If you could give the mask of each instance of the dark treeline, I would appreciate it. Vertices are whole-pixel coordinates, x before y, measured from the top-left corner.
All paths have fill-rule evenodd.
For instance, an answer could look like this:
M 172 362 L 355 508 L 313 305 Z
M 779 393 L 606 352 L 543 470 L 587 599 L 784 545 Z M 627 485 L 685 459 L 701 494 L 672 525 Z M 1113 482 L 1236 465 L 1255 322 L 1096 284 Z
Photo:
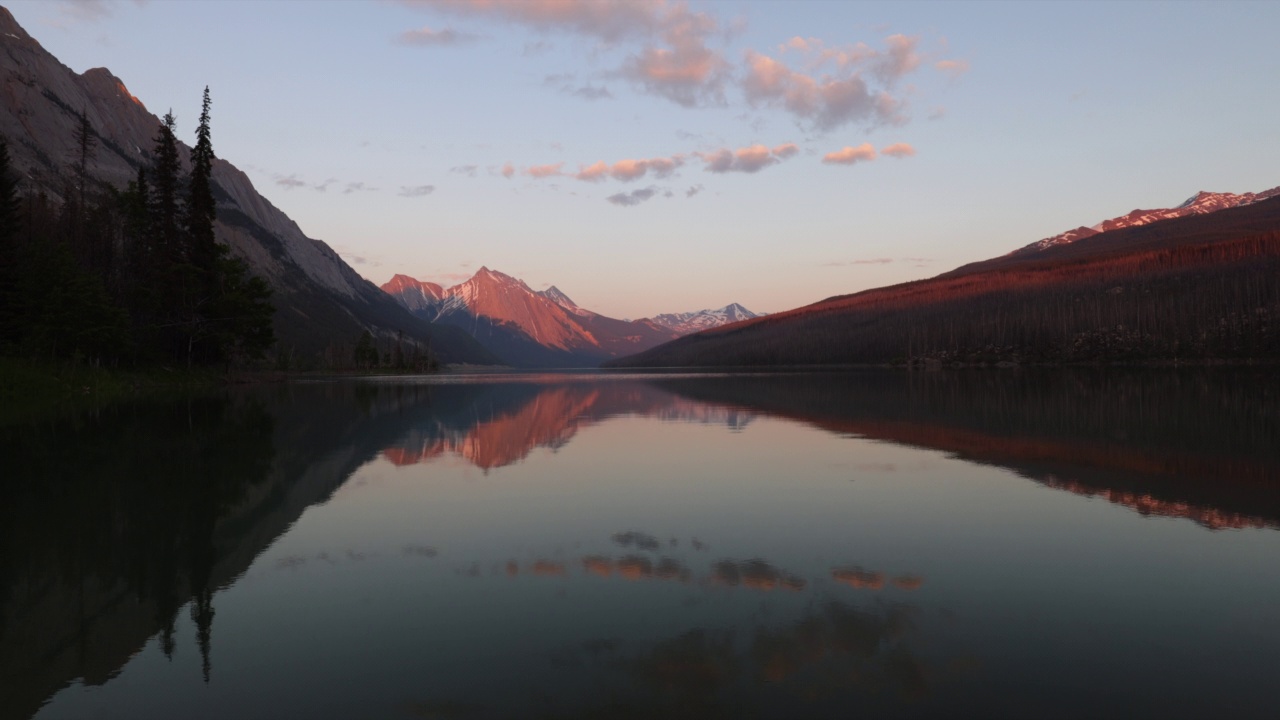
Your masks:
M 216 208 L 212 175 L 214 156 L 210 133 L 210 98 L 206 87 L 194 146 L 184 171 L 172 113 L 166 114 L 157 129 L 150 165 L 123 189 L 97 181 L 93 173 L 95 151 L 100 138 L 82 111 L 74 139 L 76 151 L 64 175 L 64 187 L 57 200 L 39 189 L 21 193 L 4 138 L 0 137 L 0 353 L 40 361 L 83 361 L 98 364 L 170 364 L 233 365 L 261 357 L 274 341 L 269 286 L 260 278 L 250 276 L 247 266 L 214 238 Z
M 685 338 L 620 362 L 635 366 L 776 365 L 887 363 L 1069 363 L 1167 361 L 1276 360 L 1280 353 L 1280 231 L 1206 243 L 1186 244 L 1065 261 L 1053 260 L 931 279 L 872 291 L 765 318 L 738 327 Z
M 364 331 L 354 345 L 338 342 L 330 343 L 321 355 L 319 367 L 325 371 L 354 372 L 389 371 L 393 372 L 420 373 L 439 371 L 439 363 L 429 347 L 405 338 L 403 332 L 398 332 L 395 337 L 380 336 L 376 338 L 368 331 Z M 288 360 L 277 363 L 277 369 L 289 370 Z

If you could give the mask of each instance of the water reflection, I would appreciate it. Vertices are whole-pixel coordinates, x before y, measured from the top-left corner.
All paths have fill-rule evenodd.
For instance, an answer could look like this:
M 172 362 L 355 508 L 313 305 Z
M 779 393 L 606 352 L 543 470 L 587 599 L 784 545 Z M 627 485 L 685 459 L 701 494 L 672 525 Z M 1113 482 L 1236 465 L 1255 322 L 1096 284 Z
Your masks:
M 219 713 L 253 709 L 231 700 L 239 667 L 222 663 L 256 633 L 270 640 L 276 628 L 249 620 L 260 605 L 228 598 L 257 586 L 273 590 L 296 607 L 279 618 L 329 618 L 327 625 L 307 628 L 366 658 L 386 652 L 387 662 L 346 707 L 322 692 L 310 715 L 337 717 L 393 696 L 401 716 L 697 717 L 877 712 L 964 696 L 976 703 L 1002 687 L 989 679 L 955 688 L 953 667 L 976 651 L 938 619 L 959 605 L 978 628 L 981 602 L 962 599 L 986 582 L 1033 606 L 1045 599 L 1011 581 L 984 558 L 956 556 L 951 542 L 920 539 L 903 510 L 927 497 L 859 515 L 865 531 L 828 523 L 842 489 L 814 479 L 816 457 L 840 457 L 854 482 L 916 475 L 935 451 L 973 467 L 1009 470 L 1060 497 L 1078 496 L 1194 530 L 1271 530 L 1280 525 L 1280 380 L 1269 372 L 1056 371 L 821 375 L 431 383 L 323 383 L 255 389 L 213 397 L 111 408 L 94 417 L 0 430 L 0 454 L 9 466 L 0 504 L 0 717 L 30 718 L 52 697 L 48 717 L 84 715 L 70 682 L 108 690 L 133 659 L 161 658 L 222 699 Z M 669 435 L 586 435 L 596 428 L 691 428 L 715 431 L 674 449 L 663 476 L 630 477 L 635 458 L 668 453 L 625 446 Z M 317 603 L 328 597 L 378 603 L 387 634 L 339 641 L 335 628 L 366 613 L 356 602 L 323 612 Z M 697 443 L 766 425 L 771 434 L 752 436 L 776 449 L 750 464 Z M 585 467 L 542 457 L 596 443 L 595 476 L 566 479 L 550 500 L 539 495 L 549 478 Z M 425 662 L 456 691 L 432 696 L 396 668 Z M 479 498 L 476 486 L 449 484 L 457 460 L 485 472 L 502 492 Z M 305 679 L 320 659 L 271 640 L 271 657 Z M 1265 617 L 1251 658 L 1280 658 L 1276 619 Z M 503 704 L 479 688 L 505 672 L 529 686 Z M 404 480 L 408 489 L 358 512 L 335 501 L 339 488 L 356 502 Z M 107 716 L 164 716 L 140 692 Z M 903 453 L 842 456 L 848 438 L 885 443 Z M 957 533 L 981 534 L 986 519 L 981 509 L 956 509 Z M 320 507 L 332 516 L 305 541 L 296 539 L 303 515 Z M 1010 639 L 1002 658 L 1041 657 Z M 434 625 L 419 619 L 419 606 L 437 597 Z M 1107 569 L 1072 555 L 1076 574 Z M 503 632 L 522 639 L 512 646 L 483 644 Z M 415 650 L 392 650 L 416 632 Z M 398 526 L 385 514 L 413 510 Z M 434 515 L 432 502 L 459 508 Z M 1013 549 L 999 563 L 1023 562 Z
M 188 603 L 204 681 L 210 680 L 215 590 L 234 579 L 265 546 L 245 532 L 263 523 L 261 498 L 273 460 L 272 419 L 258 403 L 200 397 L 183 403 L 117 408 L 81 426 L 52 424 L 8 430 L 0 443 L 0 453 L 9 469 L 0 511 L 0 677 L 4 677 L 1 713 L 7 717 L 28 717 L 49 694 L 77 676 L 92 684 L 104 683 L 150 637 L 158 633 L 160 650 L 171 658 L 179 641 L 173 630 L 180 611 Z

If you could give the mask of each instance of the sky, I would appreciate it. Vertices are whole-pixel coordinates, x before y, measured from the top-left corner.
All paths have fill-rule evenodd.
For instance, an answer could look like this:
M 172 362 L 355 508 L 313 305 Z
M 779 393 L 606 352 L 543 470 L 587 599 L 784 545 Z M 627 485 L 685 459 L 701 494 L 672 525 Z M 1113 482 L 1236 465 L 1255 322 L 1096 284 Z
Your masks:
M 634 318 L 740 303 L 757 312 L 775 312 L 859 290 L 930 276 L 1138 208 L 1172 207 L 1200 190 L 1245 192 L 1280 186 L 1279 3 L 1017 3 L 677 2 L 666 0 L 606 4 L 591 0 L 318 2 L 39 0 L 5 4 L 29 33 L 73 71 L 109 67 L 153 113 L 175 112 L 183 140 L 192 141 L 203 87 L 211 88 L 214 152 L 247 172 L 259 192 L 378 285 L 398 273 L 451 286 L 485 266 L 524 279 L 535 291 L 554 284 L 582 306 L 613 317 Z

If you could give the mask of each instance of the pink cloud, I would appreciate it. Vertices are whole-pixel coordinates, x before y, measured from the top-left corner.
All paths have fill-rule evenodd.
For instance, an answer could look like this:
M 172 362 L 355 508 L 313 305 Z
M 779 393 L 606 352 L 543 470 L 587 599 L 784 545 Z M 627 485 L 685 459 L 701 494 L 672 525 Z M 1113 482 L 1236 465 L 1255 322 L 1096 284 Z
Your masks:
M 883 155 L 898 158 L 904 158 L 914 156 L 917 152 L 912 146 L 906 143 L 895 143 L 881 149 L 880 153 Z
M 609 170 L 609 165 L 601 160 L 585 168 L 581 168 L 575 177 L 580 180 L 592 182 L 598 182 L 607 178 Z
M 510 162 L 506 162 L 503 166 L 501 170 L 501 174 L 505 177 L 509 179 L 515 174 L 515 168 Z
M 798 36 L 794 36 L 784 44 L 779 46 L 779 51 L 784 52 L 788 50 L 792 50 L 802 52 L 808 52 L 812 50 L 816 47 L 821 47 L 822 41 L 815 38 L 806 39 Z
M 460 15 L 490 17 L 532 27 L 541 31 L 561 30 L 589 36 L 611 43 L 630 37 L 652 34 L 661 28 L 665 15 L 674 8 L 663 0 L 643 0 L 636 2 L 601 2 L 597 0 L 521 0 L 514 2 L 507 0 L 400 0 L 405 5 L 445 11 Z
M 772 153 L 780 159 L 786 159 L 791 157 L 799 152 L 798 146 L 793 143 L 786 143 L 773 148 Z
M 724 148 L 709 152 L 694 153 L 704 162 L 704 169 L 709 172 L 718 173 L 738 172 L 753 173 L 795 155 L 799 150 L 793 143 L 787 143 L 771 149 L 764 145 L 758 144 L 734 150 Z
M 561 170 L 564 163 L 556 163 L 551 164 L 532 166 L 525 169 L 524 173 L 535 178 L 544 178 L 558 176 L 562 174 Z
M 895 34 L 886 38 L 887 51 L 879 54 L 873 70 L 884 81 L 891 84 L 898 79 L 911 72 L 919 66 L 921 58 L 916 49 L 919 43 L 919 37 L 910 37 L 899 34 Z
M 624 63 L 622 74 L 651 92 L 686 107 L 692 107 L 704 104 L 724 104 L 723 89 L 728 71 L 728 63 L 716 52 L 709 49 L 699 41 L 684 43 L 673 48 L 647 47 Z
M 970 65 L 967 60 L 959 59 L 948 59 L 939 61 L 935 63 L 935 68 L 954 79 L 964 74 L 970 69 Z
M 752 104 L 779 106 L 801 119 L 809 121 L 816 130 L 830 130 L 854 122 L 866 122 L 873 125 L 888 124 L 897 125 L 905 122 L 901 103 L 886 92 L 874 93 L 858 71 L 841 78 L 824 76 L 821 80 L 793 70 L 779 60 L 749 50 L 746 57 L 747 70 L 743 85 L 745 96 Z
M 586 167 L 581 167 L 574 177 L 582 181 L 599 182 L 609 178 L 625 182 L 636 180 L 651 174 L 659 178 L 667 178 L 684 163 L 684 157 L 680 155 L 647 159 L 623 159 L 611 165 L 601 161 Z
M 870 161 L 876 159 L 876 152 L 870 143 L 865 143 L 857 147 L 847 146 L 839 150 L 825 154 L 821 161 L 826 164 L 833 164 L 852 165 L 858 162 Z
M 626 2 L 607 2 L 595 0 L 400 0 L 403 4 L 446 11 L 461 15 L 489 17 L 545 31 L 563 31 L 590 37 L 612 44 L 626 40 L 637 41 L 643 46 L 623 63 L 619 73 L 649 92 L 685 106 L 725 103 L 723 89 L 729 75 L 729 65 L 718 51 L 708 47 L 707 40 L 717 32 L 718 24 L 712 15 L 691 10 L 686 3 L 663 0 L 634 0 Z

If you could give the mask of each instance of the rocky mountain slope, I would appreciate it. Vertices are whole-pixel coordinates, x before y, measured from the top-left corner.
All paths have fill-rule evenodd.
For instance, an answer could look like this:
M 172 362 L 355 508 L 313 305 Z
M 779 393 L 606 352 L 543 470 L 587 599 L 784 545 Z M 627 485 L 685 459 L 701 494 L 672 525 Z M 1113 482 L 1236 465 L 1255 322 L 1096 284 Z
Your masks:
M 256 191 L 248 177 L 228 161 L 218 159 L 213 171 L 218 208 L 217 236 L 273 286 L 278 346 L 304 364 L 315 364 L 322 352 L 351 345 L 366 329 L 376 336 L 393 337 L 402 332 L 407 340 L 428 344 L 443 362 L 493 363 L 494 358 L 464 333 L 453 327 L 435 327 L 412 315 L 352 269 L 326 243 L 307 237 L 297 224 Z M 89 172 L 101 185 L 122 188 L 137 175 L 138 168 L 151 165 L 151 150 L 160 120 L 109 69 L 95 68 L 78 75 L 51 55 L 16 22 L 9 10 L 0 7 L 0 133 L 7 139 L 14 165 L 21 172 L 25 191 L 44 192 L 57 200 L 65 192 L 79 113 L 84 111 L 96 134 L 97 148 Z M 197 77 L 192 80 L 192 106 L 196 106 L 202 85 Z M 217 152 L 216 94 L 213 143 Z M 184 161 L 190 150 L 184 146 L 181 150 Z

